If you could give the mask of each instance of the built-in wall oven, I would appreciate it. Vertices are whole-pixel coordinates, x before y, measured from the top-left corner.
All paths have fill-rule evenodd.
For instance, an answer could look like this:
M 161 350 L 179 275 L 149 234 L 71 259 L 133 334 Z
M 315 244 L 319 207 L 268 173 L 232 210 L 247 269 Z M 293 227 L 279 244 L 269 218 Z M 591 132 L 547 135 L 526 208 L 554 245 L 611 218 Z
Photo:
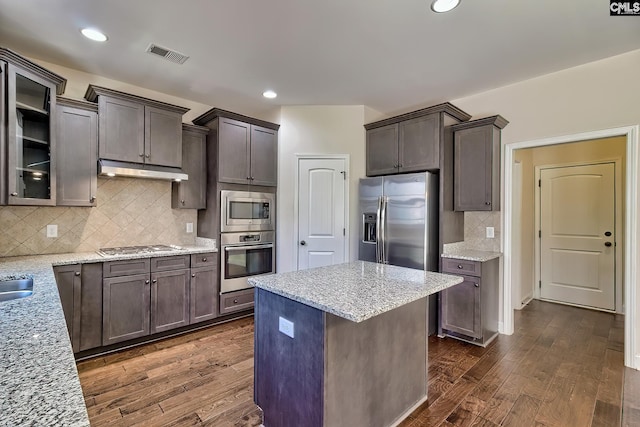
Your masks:
M 252 231 L 270 231 L 275 229 L 275 194 L 271 193 L 239 191 L 221 190 L 221 233 Z
M 247 279 L 252 276 L 275 273 L 275 251 L 274 247 L 275 237 L 275 231 L 251 232 L 222 233 L 220 242 L 221 256 L 221 293 L 230 292 L 250 288 Z

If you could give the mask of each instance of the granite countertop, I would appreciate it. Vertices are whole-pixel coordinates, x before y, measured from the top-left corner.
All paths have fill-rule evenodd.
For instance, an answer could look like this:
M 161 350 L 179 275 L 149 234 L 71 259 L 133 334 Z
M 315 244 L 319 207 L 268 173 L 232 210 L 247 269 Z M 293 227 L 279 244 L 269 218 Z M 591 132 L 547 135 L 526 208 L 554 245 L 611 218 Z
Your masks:
M 482 262 L 488 261 L 492 259 L 498 258 L 503 255 L 499 252 L 494 252 L 477 250 L 461 249 L 454 249 L 446 252 L 441 255 L 442 258 L 450 258 Z
M 33 295 L 29 297 L 0 303 L 0 402 L 0 426 L 36 425 L 49 426 L 89 426 L 89 421 L 70 342 L 53 272 L 52 265 L 62 265 L 199 253 L 218 251 L 214 246 L 203 246 L 197 241 L 198 246 L 183 247 L 183 250 L 178 250 L 148 254 L 104 257 L 94 253 L 74 253 L 0 258 L 0 279 L 30 276 L 34 279 Z
M 360 322 L 435 293 L 462 282 L 462 277 L 363 261 L 348 263 L 299 271 L 248 278 L 250 283 L 257 287 L 352 321 Z

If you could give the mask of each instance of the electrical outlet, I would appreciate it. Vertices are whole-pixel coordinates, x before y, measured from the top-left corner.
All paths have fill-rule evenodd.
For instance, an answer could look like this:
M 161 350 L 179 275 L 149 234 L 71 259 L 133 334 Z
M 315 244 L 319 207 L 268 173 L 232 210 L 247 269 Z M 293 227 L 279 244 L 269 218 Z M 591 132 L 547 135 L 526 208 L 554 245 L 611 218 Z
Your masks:
M 186 232 L 189 233 L 193 233 L 193 223 L 189 222 L 187 223 L 186 224 Z
M 46 231 L 48 239 L 49 238 L 57 238 L 58 236 L 58 228 L 56 224 L 48 224 L 47 227 Z
M 294 338 L 294 323 L 282 317 L 279 317 L 279 331 L 284 334 L 292 338 Z
M 495 236 L 494 227 L 486 227 L 486 238 L 494 238 Z

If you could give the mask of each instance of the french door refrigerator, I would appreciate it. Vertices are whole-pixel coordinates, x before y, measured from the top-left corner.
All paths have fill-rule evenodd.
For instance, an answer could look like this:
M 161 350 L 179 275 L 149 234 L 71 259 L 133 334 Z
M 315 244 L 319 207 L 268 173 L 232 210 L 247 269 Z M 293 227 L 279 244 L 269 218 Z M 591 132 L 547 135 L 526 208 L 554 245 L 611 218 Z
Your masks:
M 437 174 L 426 172 L 420 173 L 364 178 L 360 179 L 359 188 L 359 212 L 361 219 L 359 246 L 359 256 L 360 260 L 437 272 L 439 267 L 438 234 L 438 193 L 439 183 Z M 437 329 L 437 295 L 431 295 L 429 301 L 429 333 L 434 334 Z

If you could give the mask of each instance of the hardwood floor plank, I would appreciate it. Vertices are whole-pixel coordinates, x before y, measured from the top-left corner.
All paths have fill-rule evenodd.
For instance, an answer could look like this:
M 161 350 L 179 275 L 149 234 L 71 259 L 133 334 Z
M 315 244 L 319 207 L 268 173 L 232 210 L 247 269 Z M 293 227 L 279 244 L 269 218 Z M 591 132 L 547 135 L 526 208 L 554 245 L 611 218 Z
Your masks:
M 620 406 L 597 400 L 595 406 L 591 427 L 604 427 L 617 426 L 621 424 L 621 418 L 622 412 Z
M 640 426 L 640 371 L 629 368 L 624 368 L 623 406 L 622 407 L 622 423 L 623 427 Z
M 525 394 L 521 394 L 517 399 L 507 416 L 501 424 L 506 427 L 530 427 L 534 425 L 536 416 L 540 406 L 540 402 L 539 400 Z
M 622 400 L 622 390 L 624 378 L 624 354 L 618 351 L 607 349 L 605 353 L 604 361 L 604 365 L 597 395 L 597 399 L 610 404 L 619 405 Z

